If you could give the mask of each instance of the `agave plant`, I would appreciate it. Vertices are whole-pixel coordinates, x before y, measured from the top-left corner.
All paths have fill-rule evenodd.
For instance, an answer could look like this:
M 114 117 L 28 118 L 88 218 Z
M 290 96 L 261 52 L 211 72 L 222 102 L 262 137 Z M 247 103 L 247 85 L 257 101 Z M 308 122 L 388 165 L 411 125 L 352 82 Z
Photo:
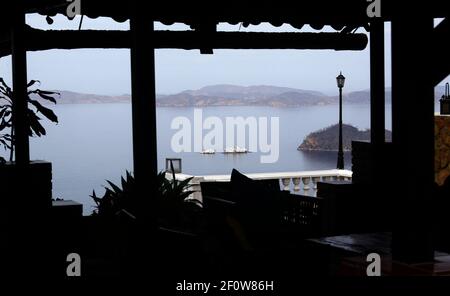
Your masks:
M 195 191 L 189 190 L 191 187 L 190 183 L 193 178 L 191 177 L 181 181 L 177 180 L 174 171 L 173 164 L 171 161 L 170 165 L 171 165 L 172 176 L 171 180 L 167 179 L 165 172 L 160 172 L 157 177 L 158 193 L 159 203 L 163 206 L 167 205 L 170 207 L 175 207 L 180 205 L 184 205 L 184 203 L 191 204 L 198 206 L 201 206 L 201 202 L 196 199 L 191 199 L 187 198 Z
M 56 104 L 55 96 L 60 95 L 59 93 L 51 91 L 41 90 L 37 88 L 33 88 L 35 85 L 41 83 L 37 80 L 31 80 L 27 86 L 28 90 L 27 93 L 28 111 L 27 116 L 29 128 L 29 136 L 35 136 L 39 137 L 46 134 L 46 131 L 40 122 L 42 117 L 47 119 L 54 123 L 58 123 L 58 118 L 52 110 L 42 105 L 36 98 L 39 98 Z M 13 103 L 14 101 L 13 92 L 10 87 L 6 84 L 2 77 L 0 80 L 0 132 L 9 131 L 5 134 L 0 134 L 0 143 L 6 150 L 10 150 L 10 161 L 13 161 L 14 147 L 15 147 L 14 140 L 14 128 L 13 123 L 14 119 L 13 114 Z M 4 162 L 5 161 L 2 157 L 0 161 Z
M 133 219 L 140 219 L 151 211 L 146 207 L 149 201 L 152 202 L 151 191 L 145 192 L 138 192 L 134 178 L 127 170 L 125 178 L 121 176 L 121 187 L 107 180 L 109 187 L 105 187 L 105 194 L 101 197 L 97 196 L 94 190 L 91 196 L 97 206 L 92 215 L 96 215 L 109 218 L 121 215 L 125 215 Z M 176 180 L 176 178 L 166 179 L 166 172 L 160 172 L 156 177 L 156 199 L 153 200 L 158 208 L 158 220 L 165 224 L 172 224 L 169 220 L 173 220 L 175 216 L 179 217 L 185 213 L 199 208 L 201 204 L 199 200 L 187 198 L 194 192 L 190 190 L 191 185 L 189 184 L 192 178 L 181 181 Z
M 98 197 L 94 190 L 91 197 L 94 201 L 96 205 L 96 209 L 94 211 L 94 215 L 109 216 L 114 216 L 123 213 L 131 217 L 135 217 L 136 208 L 138 207 L 138 203 L 136 201 L 137 193 L 136 191 L 135 180 L 131 174 L 127 170 L 126 174 L 126 178 L 121 177 L 121 188 L 108 180 L 107 181 L 110 187 L 105 187 L 105 192 L 103 197 Z

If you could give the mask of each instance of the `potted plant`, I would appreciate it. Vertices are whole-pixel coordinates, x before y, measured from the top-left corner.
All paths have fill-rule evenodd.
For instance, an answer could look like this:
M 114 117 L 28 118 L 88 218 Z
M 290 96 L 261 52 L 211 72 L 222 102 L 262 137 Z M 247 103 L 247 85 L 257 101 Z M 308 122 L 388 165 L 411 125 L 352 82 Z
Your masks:
M 38 98 L 56 104 L 55 96 L 60 94 L 56 92 L 43 90 L 32 87 L 41 82 L 32 79 L 27 86 L 29 88 L 27 92 L 28 111 L 29 134 L 31 137 L 35 136 L 40 137 L 46 134 L 46 131 L 40 122 L 44 117 L 52 122 L 58 123 L 58 118 L 52 110 L 42 105 L 38 100 Z M 4 148 L 5 150 L 9 150 L 9 161 L 13 162 L 14 151 L 15 146 L 14 142 L 14 128 L 13 123 L 14 119 L 13 114 L 13 105 L 14 99 L 13 92 L 10 87 L 6 84 L 3 78 L 0 78 L 0 143 Z M 2 164 L 6 163 L 5 159 L 1 157 Z
M 52 182 L 51 163 L 42 161 L 31 161 L 25 166 L 17 166 L 14 160 L 16 144 L 15 127 L 15 97 L 11 88 L 0 77 L 0 147 L 9 152 L 9 156 L 0 157 L 0 174 L 2 205 L 3 210 L 0 220 L 0 224 L 5 224 L 6 249 L 8 254 L 14 253 L 19 254 L 28 246 L 33 245 L 34 250 L 52 266 L 55 255 L 49 251 L 50 241 L 52 237 L 50 232 L 52 197 Z M 26 100 L 27 106 L 25 117 L 29 136 L 42 136 L 46 134 L 45 128 L 41 125 L 41 120 L 46 119 L 56 123 L 58 119 L 52 110 L 42 105 L 39 99 L 55 103 L 57 92 L 45 91 L 35 87 L 40 83 L 34 79 L 28 83 Z M 16 265 L 21 266 L 23 262 Z
M 12 89 L 7 85 L 3 78 L 0 78 L 0 148 L 2 147 L 9 152 L 9 161 L 0 156 L 0 179 L 5 184 L 2 188 L 2 191 L 6 196 L 18 194 L 16 188 L 33 188 L 33 194 L 22 199 L 22 204 L 27 203 L 28 205 L 22 209 L 28 208 L 31 211 L 39 211 L 34 207 L 49 208 L 51 204 L 51 192 L 52 188 L 51 179 L 51 163 L 42 161 L 34 161 L 30 162 L 29 168 L 25 179 L 18 174 L 14 161 L 15 142 L 14 119 L 14 97 Z M 40 137 L 46 134 L 46 129 L 41 125 L 41 120 L 46 119 L 57 124 L 58 119 L 54 112 L 50 109 L 42 105 L 39 99 L 56 104 L 56 97 L 59 93 L 51 91 L 42 90 L 36 87 L 40 82 L 36 80 L 31 80 L 28 84 L 27 96 L 28 110 L 27 116 L 29 131 L 29 136 L 35 136 Z M 14 203 L 20 203 L 15 198 Z M 9 205 L 15 207 L 18 205 Z
M 99 264 L 100 269 L 110 270 L 108 262 L 113 262 L 117 268 L 115 272 L 119 274 L 123 272 L 127 274 L 142 263 L 142 259 L 147 252 L 158 254 L 157 259 L 166 260 L 179 260 L 177 264 L 190 259 L 183 252 L 198 249 L 201 243 L 199 234 L 202 230 L 202 213 L 201 203 L 188 197 L 193 193 L 190 189 L 190 178 L 179 182 L 173 175 L 171 179 L 166 178 L 166 172 L 160 172 L 150 186 L 156 186 L 156 197 L 151 194 L 155 191 L 150 188 L 143 192 L 138 192 L 134 177 L 127 171 L 125 176 L 121 178 L 120 186 L 106 180 L 108 185 L 105 189 L 105 193 L 100 197 L 93 191 L 91 196 L 97 206 L 90 217 L 85 217 L 88 236 L 88 242 L 86 242 L 86 250 Z M 144 221 L 150 220 L 157 221 L 157 230 L 148 228 Z M 157 211 L 152 211 L 151 206 L 157 207 Z
M 196 216 L 200 215 L 201 205 L 201 201 L 188 197 L 194 192 L 190 190 L 192 177 L 182 181 L 178 181 L 173 174 L 171 179 L 166 178 L 166 172 L 160 172 L 156 177 L 156 181 L 157 193 L 155 199 L 152 201 L 158 210 L 155 217 L 151 217 L 156 219 L 160 227 L 170 228 L 182 231 L 196 232 Z M 91 196 L 97 206 L 92 215 L 108 220 L 121 218 L 133 221 L 143 220 L 151 211 L 144 209 L 151 196 L 145 196 L 150 190 L 146 193 L 138 192 L 136 188 L 136 183 L 134 177 L 127 171 L 126 176 L 121 178 L 121 187 L 107 180 L 109 187 L 105 187 L 105 194 L 101 197 L 97 196 L 94 190 Z

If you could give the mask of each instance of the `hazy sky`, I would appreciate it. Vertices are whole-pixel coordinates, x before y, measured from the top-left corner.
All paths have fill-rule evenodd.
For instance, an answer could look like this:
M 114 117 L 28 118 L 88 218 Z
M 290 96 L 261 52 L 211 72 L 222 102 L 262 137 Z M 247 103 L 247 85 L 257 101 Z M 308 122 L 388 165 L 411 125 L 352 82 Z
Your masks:
M 363 51 L 303 50 L 214 50 L 214 55 L 201 55 L 198 50 L 156 50 L 156 81 L 157 93 L 169 94 L 188 89 L 196 89 L 210 84 L 269 85 L 284 86 L 322 91 L 328 94 L 335 94 L 337 90 L 335 79 L 340 70 L 347 78 L 344 92 L 369 88 L 369 46 Z M 129 50 L 82 49 L 84 50 L 53 50 L 28 53 L 28 79 L 37 79 L 42 82 L 41 87 L 47 89 L 70 90 L 79 92 L 112 95 L 130 93 L 130 61 Z M 78 29 L 78 18 L 72 21 L 63 16 L 56 16 L 52 25 L 47 24 L 43 15 L 29 15 L 26 22 L 31 26 L 44 29 Z M 113 29 L 128 30 L 129 22 L 117 23 L 107 18 L 89 19 L 84 17 L 82 29 Z M 299 31 L 288 25 L 276 28 L 267 23 L 259 26 L 241 27 L 240 31 Z M 0 76 L 10 81 L 11 70 L 10 57 L 0 59 Z M 386 85 L 390 87 L 390 51 L 387 50 Z M 221 25 L 218 30 L 239 30 L 239 25 Z M 386 48 L 390 48 L 390 28 L 386 25 Z M 186 29 L 185 25 L 171 26 L 172 29 Z M 156 24 L 155 29 L 169 29 L 165 26 Z M 306 25 L 301 31 L 312 31 Z M 363 28 L 357 32 L 365 32 Z

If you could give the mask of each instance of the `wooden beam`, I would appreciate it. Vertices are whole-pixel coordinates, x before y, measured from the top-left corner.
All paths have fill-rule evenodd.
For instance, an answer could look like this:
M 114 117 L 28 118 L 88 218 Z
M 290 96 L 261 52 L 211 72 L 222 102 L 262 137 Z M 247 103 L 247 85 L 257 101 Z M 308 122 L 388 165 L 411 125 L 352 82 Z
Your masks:
M 152 36 L 154 48 L 199 49 L 207 46 L 214 49 L 323 49 L 346 50 L 362 50 L 366 48 L 368 42 L 367 35 L 360 33 L 355 34 L 327 33 L 277 33 L 255 32 L 222 32 L 203 34 L 193 31 L 155 31 Z M 108 31 L 86 30 L 77 31 L 47 30 L 49 31 L 28 28 L 26 36 L 26 47 L 28 51 L 36 51 L 54 49 L 104 48 L 131 48 L 131 33 L 127 31 Z M 7 39 L 0 43 L 0 57 L 11 54 Z M 150 36 L 142 36 L 146 41 Z
M 323 49 L 346 50 L 363 50 L 367 46 L 368 40 L 365 34 L 318 33 L 275 33 L 253 32 L 218 32 L 214 34 L 208 34 L 208 39 L 203 35 L 193 31 L 181 32 L 169 32 L 155 32 L 156 48 L 170 48 L 193 49 L 200 48 L 202 44 L 208 45 L 212 48 L 217 49 Z

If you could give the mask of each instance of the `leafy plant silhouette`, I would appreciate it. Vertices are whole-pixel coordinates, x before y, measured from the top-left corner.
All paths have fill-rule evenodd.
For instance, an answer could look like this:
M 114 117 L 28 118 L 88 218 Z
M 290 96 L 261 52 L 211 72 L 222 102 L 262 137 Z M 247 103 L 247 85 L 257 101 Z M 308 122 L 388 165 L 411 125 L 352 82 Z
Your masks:
M 40 83 L 38 80 L 31 80 L 27 86 L 27 100 L 28 106 L 27 118 L 29 130 L 29 136 L 33 137 L 35 136 L 39 137 L 46 135 L 46 131 L 40 122 L 44 117 L 52 122 L 58 123 L 58 118 L 52 110 L 42 105 L 37 99 L 39 97 L 42 99 L 56 104 L 55 96 L 60 94 L 56 92 L 43 90 L 32 87 Z M 15 133 L 13 124 L 14 120 L 13 112 L 14 104 L 14 97 L 12 89 L 6 84 L 3 78 L 0 78 L 0 132 L 9 131 L 5 133 L 0 134 L 0 143 L 4 148 L 6 150 L 10 150 L 10 161 L 14 160 L 13 159 L 15 143 Z M 0 162 L 5 162 L 4 158 L 0 157 Z
M 151 196 L 151 190 L 144 192 L 138 192 L 135 179 L 127 170 L 125 178 L 121 176 L 121 188 L 112 182 L 107 180 L 109 187 L 105 187 L 105 194 L 101 197 L 97 196 L 94 190 L 91 196 L 97 206 L 92 215 L 110 218 L 125 215 L 132 219 L 140 219 L 149 212 L 146 207 Z M 156 187 L 156 197 L 153 201 L 158 207 L 158 220 L 164 224 L 173 222 L 174 215 L 182 216 L 187 212 L 200 208 L 201 202 L 196 199 L 191 199 L 187 197 L 194 192 L 190 190 L 192 177 L 181 181 L 176 180 L 174 174 L 171 180 L 167 179 L 165 172 L 160 172 L 156 177 L 155 183 Z

